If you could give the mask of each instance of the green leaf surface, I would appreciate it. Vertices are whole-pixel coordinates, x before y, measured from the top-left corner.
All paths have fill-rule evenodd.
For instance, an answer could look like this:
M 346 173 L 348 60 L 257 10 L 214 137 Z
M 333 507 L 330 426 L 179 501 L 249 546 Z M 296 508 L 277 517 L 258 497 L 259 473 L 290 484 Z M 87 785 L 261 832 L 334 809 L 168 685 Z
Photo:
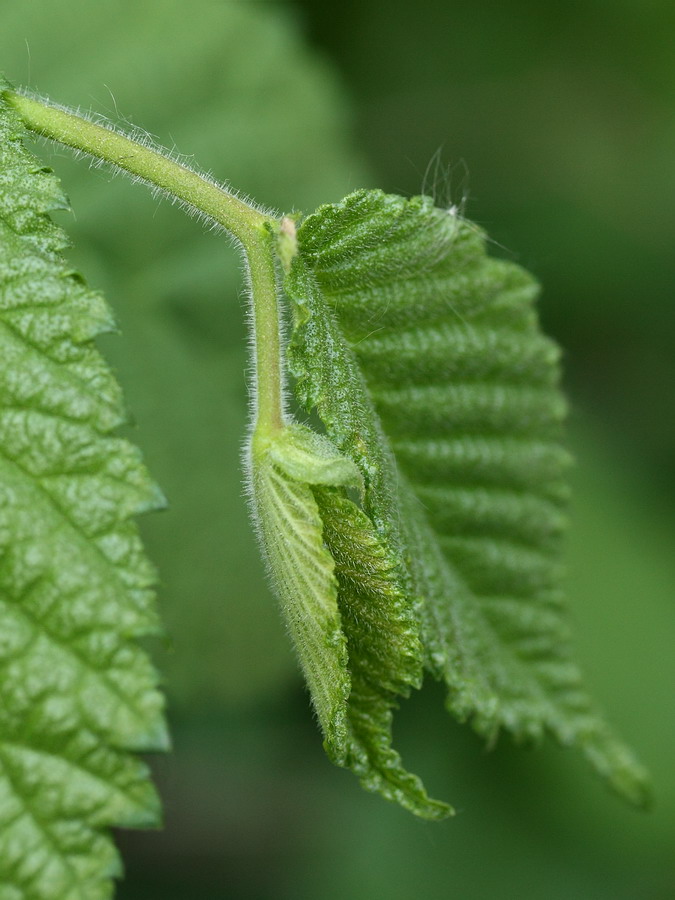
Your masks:
M 416 629 L 387 551 L 367 516 L 346 493 L 345 489 L 360 490 L 363 482 L 357 467 L 324 437 L 294 423 L 275 435 L 253 434 L 250 467 L 254 512 L 269 570 L 281 602 L 282 611 L 300 661 L 325 740 L 326 752 L 335 763 L 353 769 L 367 789 L 376 791 L 427 818 L 441 818 L 450 811 L 447 805 L 428 799 L 418 778 L 406 772 L 391 745 L 391 712 L 398 696 L 408 694 L 411 686 L 419 686 L 421 678 L 421 649 Z
M 399 569 L 368 517 L 353 501 L 337 492 L 321 489 L 316 491 L 323 524 L 323 539 L 334 561 L 342 626 L 347 642 L 351 688 L 347 701 L 349 736 L 345 754 L 339 756 L 327 749 L 334 762 L 349 767 L 360 779 L 362 785 L 424 818 L 441 819 L 454 812 L 447 804 L 429 798 L 419 778 L 405 770 L 400 755 L 392 748 L 392 721 L 398 698 L 408 696 L 412 687 L 420 687 L 422 676 L 422 650 L 417 625 L 399 579 Z
M 134 447 L 110 433 L 125 419 L 119 388 L 91 340 L 114 326 L 108 308 L 60 256 L 67 240 L 47 214 L 68 204 L 56 179 L 22 147 L 22 126 L 4 105 L 0 106 L 0 696 L 0 880 L 3 896 L 34 900 L 111 897 L 111 877 L 121 873 L 117 854 L 106 830 L 109 826 L 142 827 L 157 825 L 160 808 L 145 765 L 128 752 L 165 749 L 168 742 L 155 670 L 135 639 L 159 631 L 152 586 L 155 578 L 130 517 L 164 503 Z
M 349 694 L 346 642 L 341 628 L 333 561 L 322 540 L 322 523 L 311 484 L 344 484 L 358 478 L 358 472 L 350 461 L 327 449 L 328 441 L 298 426 L 291 426 L 278 435 L 267 438 L 256 434 L 252 441 L 250 465 L 254 512 L 270 573 L 280 598 L 285 621 L 298 652 L 301 664 L 327 745 L 341 757 L 346 737 L 346 700 Z
M 299 398 L 307 410 L 316 409 L 332 442 L 359 467 L 364 483 L 363 510 L 395 567 L 401 605 L 414 614 L 425 651 L 425 668 L 448 685 L 447 708 L 493 742 L 503 727 L 520 739 L 539 739 L 547 730 L 563 744 L 579 746 L 598 772 L 627 798 L 641 804 L 646 798 L 646 774 L 628 749 L 611 733 L 584 690 L 580 671 L 572 655 L 560 588 L 559 538 L 565 523 L 567 453 L 559 442 L 565 403 L 558 386 L 558 349 L 539 331 L 533 303 L 538 289 L 531 276 L 512 263 L 487 257 L 483 232 L 451 211 L 435 208 L 430 198 L 405 199 L 375 191 L 357 191 L 338 204 L 322 207 L 298 228 L 298 251 L 285 285 L 294 307 L 294 327 L 289 356 Z M 350 665 L 359 669 L 360 649 L 350 656 Z M 365 569 L 351 578 L 357 585 L 370 574 Z

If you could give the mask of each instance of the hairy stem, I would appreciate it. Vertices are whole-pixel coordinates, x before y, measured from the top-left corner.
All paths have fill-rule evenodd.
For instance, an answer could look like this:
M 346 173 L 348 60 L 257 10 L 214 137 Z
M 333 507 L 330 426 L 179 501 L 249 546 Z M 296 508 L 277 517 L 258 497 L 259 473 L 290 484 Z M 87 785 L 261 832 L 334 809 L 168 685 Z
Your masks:
M 161 190 L 191 209 L 224 227 L 241 244 L 248 263 L 252 298 L 255 335 L 256 389 L 256 428 L 269 431 L 279 429 L 283 422 L 283 386 L 275 253 L 270 217 L 259 209 L 200 174 L 183 165 L 156 149 L 74 113 L 27 95 L 7 90 L 1 95 L 18 113 L 29 130 L 107 163 Z
M 260 432 L 276 432 L 284 425 L 283 392 L 283 379 L 277 286 L 272 233 L 260 226 L 258 240 L 243 245 L 248 261 L 254 323 L 255 363 L 256 372 L 255 429 Z

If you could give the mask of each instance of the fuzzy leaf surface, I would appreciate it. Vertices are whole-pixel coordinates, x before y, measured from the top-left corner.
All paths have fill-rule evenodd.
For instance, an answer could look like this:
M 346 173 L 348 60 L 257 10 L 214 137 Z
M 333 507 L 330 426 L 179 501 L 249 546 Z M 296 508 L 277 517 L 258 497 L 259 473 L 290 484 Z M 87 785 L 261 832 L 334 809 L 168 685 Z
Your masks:
M 589 699 L 573 656 L 560 588 L 559 538 L 565 523 L 567 453 L 559 441 L 566 405 L 559 389 L 558 348 L 540 332 L 533 303 L 539 290 L 532 277 L 514 263 L 488 257 L 484 233 L 452 212 L 435 208 L 429 198 L 404 199 L 377 191 L 356 191 L 339 204 L 323 206 L 298 228 L 298 251 L 285 284 L 294 308 L 294 327 L 289 356 L 298 398 L 307 410 L 316 409 L 332 442 L 358 466 L 364 481 L 363 509 L 389 553 L 405 567 L 398 579 L 419 626 L 426 670 L 448 686 L 447 709 L 492 741 L 503 727 L 520 739 L 539 739 L 547 730 L 565 745 L 578 745 L 598 772 L 628 799 L 641 804 L 646 798 L 646 774 L 629 749 L 614 736 Z
M 153 591 L 154 572 L 145 556 L 131 515 L 160 506 L 162 495 L 147 474 L 136 448 L 110 433 L 125 419 L 119 387 L 93 344 L 93 338 L 114 326 L 107 306 L 66 263 L 60 252 L 67 244 L 63 231 L 48 218 L 51 211 L 68 207 L 58 181 L 22 146 L 22 126 L 0 101 L 0 699 L 0 881 L 2 897 L 30 900 L 100 900 L 112 896 L 112 878 L 122 870 L 107 829 L 112 826 L 144 827 L 158 824 L 159 804 L 145 765 L 128 751 L 164 750 L 168 743 L 156 673 L 135 639 L 159 631 Z
M 250 468 L 254 513 L 271 577 L 280 599 L 283 614 L 303 670 L 324 737 L 325 750 L 336 764 L 353 769 L 367 789 L 379 792 L 425 818 L 442 818 L 451 811 L 446 805 L 428 798 L 418 777 L 406 772 L 398 755 L 391 747 L 391 719 L 397 696 L 404 696 L 421 681 L 421 649 L 416 626 L 399 586 L 396 568 L 370 520 L 346 492 L 362 489 L 362 478 L 356 465 L 324 437 L 293 423 L 275 435 L 253 435 Z

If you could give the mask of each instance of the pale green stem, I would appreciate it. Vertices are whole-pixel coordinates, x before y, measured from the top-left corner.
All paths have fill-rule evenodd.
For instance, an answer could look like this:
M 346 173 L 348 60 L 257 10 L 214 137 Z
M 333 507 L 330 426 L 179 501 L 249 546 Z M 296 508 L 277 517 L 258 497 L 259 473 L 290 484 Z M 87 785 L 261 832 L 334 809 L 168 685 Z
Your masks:
M 253 206 L 201 175 L 154 149 L 76 114 L 53 106 L 43 101 L 12 91 L 5 91 L 2 96 L 17 111 L 27 128 L 41 135 L 110 164 L 158 188 L 221 225 L 241 243 L 248 262 L 252 295 L 255 336 L 255 355 L 257 383 L 256 429 L 266 431 L 276 431 L 283 425 L 283 390 L 277 283 L 274 257 L 275 251 L 269 217 Z
M 255 427 L 257 431 L 274 432 L 280 430 L 284 423 L 282 358 L 275 264 L 272 246 L 272 235 L 260 228 L 262 240 L 253 241 L 244 246 L 248 261 L 254 319 L 256 382 L 256 416 Z

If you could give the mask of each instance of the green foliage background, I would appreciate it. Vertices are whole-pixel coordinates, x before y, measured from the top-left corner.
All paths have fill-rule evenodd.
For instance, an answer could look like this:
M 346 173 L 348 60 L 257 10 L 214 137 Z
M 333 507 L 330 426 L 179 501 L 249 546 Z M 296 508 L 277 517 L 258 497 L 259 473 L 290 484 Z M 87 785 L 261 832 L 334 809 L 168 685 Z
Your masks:
M 589 686 L 653 772 L 657 807 L 647 816 L 623 807 L 572 756 L 548 746 L 532 754 L 503 742 L 489 755 L 474 735 L 449 721 L 433 685 L 404 705 L 397 721 L 397 743 L 434 795 L 451 797 L 460 815 L 443 825 L 424 825 L 359 789 L 355 780 L 327 763 L 274 601 L 265 583 L 242 497 L 239 458 L 246 417 L 246 343 L 238 261 L 228 244 L 141 189 L 48 149 L 74 205 L 76 219 L 66 223 L 77 245 L 71 256 L 116 309 L 123 335 L 101 341 L 125 388 L 148 465 L 171 500 L 171 510 L 143 521 L 148 549 L 162 576 L 160 597 L 170 637 L 154 654 L 166 675 L 176 752 L 154 766 L 167 811 L 164 833 L 121 835 L 128 873 L 120 898 L 266 898 L 557 897 L 666 900 L 675 894 L 675 797 L 674 514 L 675 256 L 672 252 L 675 131 L 675 11 L 667 0 L 536 4 L 528 0 L 343 4 L 228 2 L 61 2 L 5 0 L 0 33 L 1 66 L 14 82 L 31 85 L 65 103 L 129 118 L 267 205 L 308 210 L 364 185 L 410 194 L 433 189 L 440 203 L 460 202 L 497 242 L 494 251 L 528 266 L 544 284 L 541 318 L 566 349 L 566 374 L 573 402 L 572 441 L 579 459 L 568 554 L 570 599 Z

